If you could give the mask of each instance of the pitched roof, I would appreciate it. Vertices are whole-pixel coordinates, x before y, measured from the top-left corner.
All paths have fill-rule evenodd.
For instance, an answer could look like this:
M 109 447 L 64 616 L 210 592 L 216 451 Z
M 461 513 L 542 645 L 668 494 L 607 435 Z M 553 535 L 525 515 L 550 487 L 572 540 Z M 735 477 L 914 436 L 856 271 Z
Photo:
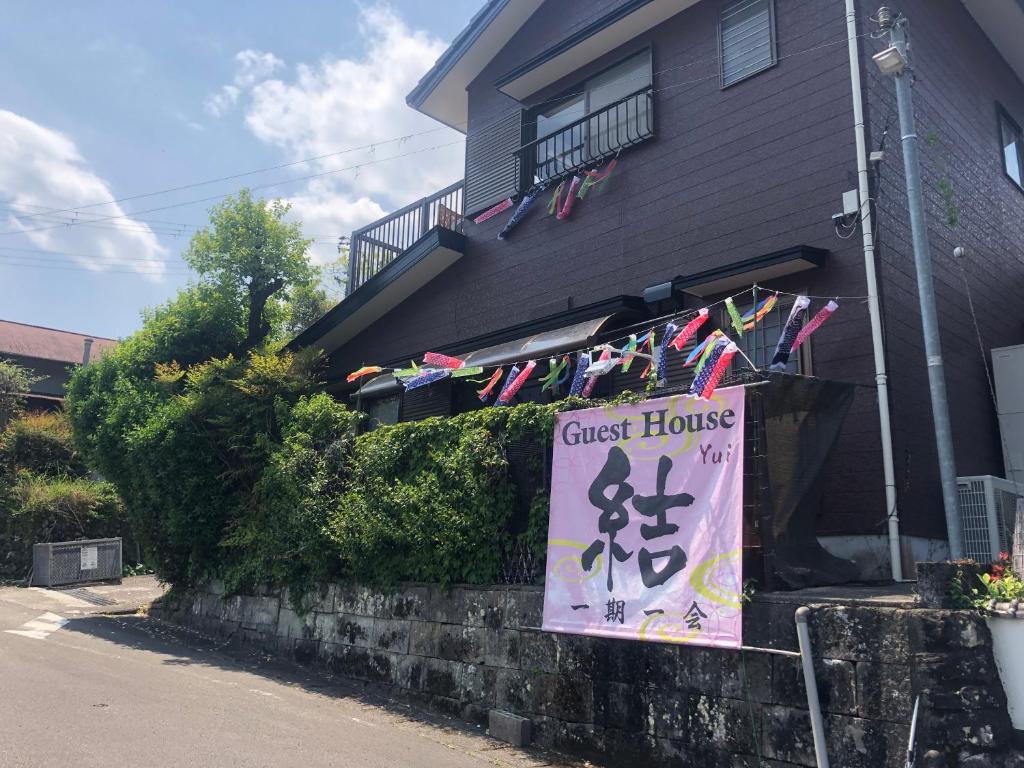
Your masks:
M 8 321 L 0 320 L 0 357 L 15 355 L 71 363 L 81 363 L 83 359 L 85 339 L 93 339 L 90 355 L 90 360 L 95 360 L 118 345 L 118 340 Z

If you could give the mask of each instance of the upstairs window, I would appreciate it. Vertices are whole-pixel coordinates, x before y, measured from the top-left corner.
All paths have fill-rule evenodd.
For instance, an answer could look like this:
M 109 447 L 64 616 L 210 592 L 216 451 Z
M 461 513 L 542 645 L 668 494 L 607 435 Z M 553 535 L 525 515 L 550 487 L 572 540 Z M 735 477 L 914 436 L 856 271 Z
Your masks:
M 1017 186 L 1024 189 L 1024 138 L 1020 127 L 1001 107 L 999 110 L 1000 138 L 1004 168 L 1006 173 Z
M 722 86 L 727 87 L 776 64 L 775 43 L 773 0 L 740 0 L 728 6 L 722 11 L 719 31 L 722 80 Z
M 520 152 L 527 186 L 536 181 L 561 176 L 613 154 L 653 135 L 653 114 L 651 98 L 652 75 L 651 50 L 646 50 L 586 80 L 576 87 L 564 99 L 543 105 L 528 115 L 528 121 L 535 121 L 535 140 L 525 145 Z

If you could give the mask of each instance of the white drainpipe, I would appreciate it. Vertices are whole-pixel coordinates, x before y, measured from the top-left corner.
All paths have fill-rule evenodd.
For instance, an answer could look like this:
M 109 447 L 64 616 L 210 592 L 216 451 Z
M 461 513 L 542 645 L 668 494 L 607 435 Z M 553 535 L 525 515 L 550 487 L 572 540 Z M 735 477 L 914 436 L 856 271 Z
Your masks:
M 845 0 L 857 160 L 861 223 L 870 320 L 875 369 L 880 426 L 892 579 L 899 581 L 903 580 L 890 414 L 882 328 L 874 250 L 873 232 L 863 111 L 863 99 L 859 63 L 859 43 L 856 26 L 855 0 Z

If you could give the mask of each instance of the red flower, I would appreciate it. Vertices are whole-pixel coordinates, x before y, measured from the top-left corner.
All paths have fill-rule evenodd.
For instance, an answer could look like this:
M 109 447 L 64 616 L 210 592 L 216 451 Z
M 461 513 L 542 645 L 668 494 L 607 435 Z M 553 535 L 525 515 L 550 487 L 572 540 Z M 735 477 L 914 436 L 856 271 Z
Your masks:
M 1001 551 L 998 556 L 999 561 L 1009 561 L 1010 557 L 1009 552 L 1005 551 Z
M 1000 580 L 1003 576 L 1006 569 L 1006 566 L 998 564 L 992 566 L 992 580 L 996 581 Z

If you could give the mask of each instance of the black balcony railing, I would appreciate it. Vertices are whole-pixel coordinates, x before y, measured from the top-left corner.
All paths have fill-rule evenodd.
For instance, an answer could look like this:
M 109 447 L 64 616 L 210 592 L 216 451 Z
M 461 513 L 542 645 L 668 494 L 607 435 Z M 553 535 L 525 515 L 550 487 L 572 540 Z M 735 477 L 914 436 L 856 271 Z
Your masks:
M 525 144 L 516 151 L 520 178 L 526 188 L 536 182 L 563 176 L 596 164 L 624 149 L 654 136 L 654 107 L 652 86 L 648 86 L 595 111 L 556 131 Z
M 458 232 L 463 231 L 463 180 L 432 195 L 417 201 L 363 228 L 352 233 L 350 247 L 348 289 L 349 294 L 390 263 L 432 228 L 438 226 Z

